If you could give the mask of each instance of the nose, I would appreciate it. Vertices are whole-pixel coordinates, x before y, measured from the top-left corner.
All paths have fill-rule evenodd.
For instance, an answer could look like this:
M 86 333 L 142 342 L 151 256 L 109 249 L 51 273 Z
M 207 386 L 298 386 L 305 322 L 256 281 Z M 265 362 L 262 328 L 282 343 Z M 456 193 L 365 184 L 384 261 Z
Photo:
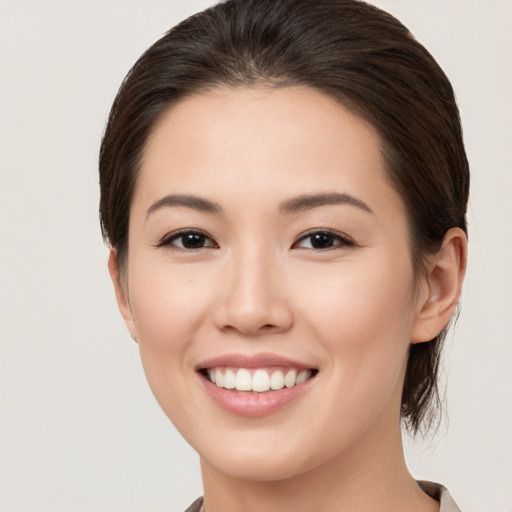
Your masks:
M 253 251 L 250 255 L 246 252 L 228 263 L 228 267 L 223 277 L 222 286 L 223 290 L 222 297 L 214 308 L 214 320 L 217 327 L 223 331 L 235 331 L 247 336 L 255 336 L 266 333 L 276 333 L 288 331 L 293 324 L 293 313 L 286 292 L 285 280 L 280 269 L 281 265 L 259 252 Z

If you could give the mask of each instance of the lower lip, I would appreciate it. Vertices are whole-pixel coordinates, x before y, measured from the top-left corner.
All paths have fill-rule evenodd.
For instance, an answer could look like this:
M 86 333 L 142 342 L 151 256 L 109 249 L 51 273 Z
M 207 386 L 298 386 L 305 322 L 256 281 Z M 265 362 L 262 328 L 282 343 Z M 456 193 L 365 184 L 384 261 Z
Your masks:
M 255 392 L 241 392 L 218 387 L 202 375 L 199 375 L 207 392 L 220 408 L 236 415 L 248 417 L 255 417 L 264 416 L 275 412 L 299 397 L 309 388 L 315 378 L 315 376 L 298 385 L 288 388 L 259 393 Z

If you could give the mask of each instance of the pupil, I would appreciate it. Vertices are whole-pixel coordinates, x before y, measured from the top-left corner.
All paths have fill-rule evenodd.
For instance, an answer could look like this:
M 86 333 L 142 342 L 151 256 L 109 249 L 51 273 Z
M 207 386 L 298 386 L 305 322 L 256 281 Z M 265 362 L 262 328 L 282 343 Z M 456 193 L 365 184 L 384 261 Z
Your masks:
M 204 245 L 204 235 L 203 235 L 196 233 L 191 233 L 189 234 L 183 235 L 183 239 L 182 239 L 184 247 L 189 249 L 201 247 Z
M 324 248 L 328 247 L 332 247 L 333 243 L 333 236 L 326 233 L 318 233 L 312 236 L 312 247 L 316 249 Z

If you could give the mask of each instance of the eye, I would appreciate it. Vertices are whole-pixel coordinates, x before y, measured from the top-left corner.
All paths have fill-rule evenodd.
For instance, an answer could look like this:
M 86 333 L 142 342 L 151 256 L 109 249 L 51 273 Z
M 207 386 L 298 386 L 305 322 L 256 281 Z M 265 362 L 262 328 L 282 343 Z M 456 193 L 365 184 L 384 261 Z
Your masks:
M 218 246 L 211 237 L 200 231 L 194 230 L 183 230 L 176 233 L 173 233 L 167 236 L 159 243 L 157 247 L 168 246 L 179 249 L 188 250 L 194 250 L 206 248 L 217 248 Z
M 317 230 L 319 231 L 310 232 L 300 238 L 293 246 L 293 248 L 301 248 L 317 250 L 323 250 L 334 249 L 344 247 L 350 247 L 355 245 L 354 242 L 339 234 L 328 230 Z

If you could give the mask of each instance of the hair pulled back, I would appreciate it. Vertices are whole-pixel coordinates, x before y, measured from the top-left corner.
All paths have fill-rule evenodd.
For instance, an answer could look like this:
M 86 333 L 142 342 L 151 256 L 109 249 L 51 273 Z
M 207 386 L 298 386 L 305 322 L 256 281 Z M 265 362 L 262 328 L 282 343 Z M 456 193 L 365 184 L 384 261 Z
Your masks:
M 463 143 L 459 115 L 452 88 L 443 71 L 428 52 L 396 18 L 359 0 L 229 0 L 188 18 L 169 31 L 143 54 L 127 75 L 113 103 L 100 150 L 100 217 L 103 235 L 115 251 L 122 272 L 127 259 L 129 212 L 142 156 L 148 136 L 160 116 L 181 99 L 217 86 L 259 86 L 278 87 L 296 85 L 312 87 L 334 98 L 372 124 L 380 134 L 388 179 L 401 196 L 409 219 L 411 250 L 415 271 L 421 273 L 424 257 L 438 250 L 448 229 L 458 227 L 467 232 L 465 216 L 469 189 L 469 171 Z M 415 433 L 434 416 L 439 402 L 437 376 L 445 328 L 433 341 L 411 345 L 403 391 L 401 413 L 406 425 Z

